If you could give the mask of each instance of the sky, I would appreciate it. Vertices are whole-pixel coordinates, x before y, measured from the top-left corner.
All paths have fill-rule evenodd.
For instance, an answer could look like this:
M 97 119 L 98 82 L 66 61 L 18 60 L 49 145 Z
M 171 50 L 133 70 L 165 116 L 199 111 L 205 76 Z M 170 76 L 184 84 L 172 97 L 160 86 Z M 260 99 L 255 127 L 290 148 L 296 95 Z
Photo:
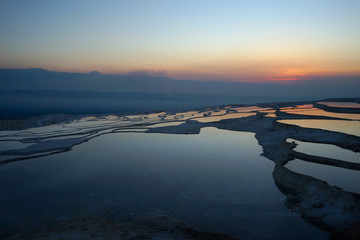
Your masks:
M 42 68 L 50 70 L 73 72 L 88 72 L 96 70 L 105 73 L 123 73 L 135 71 L 164 72 L 169 76 L 180 79 L 237 81 L 251 82 L 266 81 L 292 81 L 311 77 L 360 76 L 360 0 L 288 0 L 284 1 L 258 0 L 221 0 L 217 1 L 205 0 L 130 0 L 126 1 L 116 0 L 2 0 L 0 11 L 0 68 Z

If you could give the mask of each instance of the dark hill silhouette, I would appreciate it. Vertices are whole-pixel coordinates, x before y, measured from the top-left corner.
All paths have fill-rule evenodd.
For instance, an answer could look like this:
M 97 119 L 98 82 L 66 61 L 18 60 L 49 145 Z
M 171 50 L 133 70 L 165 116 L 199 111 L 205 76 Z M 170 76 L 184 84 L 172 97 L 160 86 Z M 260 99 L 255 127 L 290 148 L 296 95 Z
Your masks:
M 30 69 L 0 69 L 0 113 L 1 118 L 58 112 L 73 113 L 94 113 L 151 110 L 182 109 L 196 107 L 204 107 L 213 105 L 251 103 L 275 101 L 289 101 L 312 100 L 324 98 L 359 97 L 360 81 L 359 77 L 344 76 L 340 77 L 312 78 L 286 84 L 276 83 L 255 83 L 212 81 L 176 80 L 168 77 L 163 73 L 157 73 L 135 72 L 121 75 L 105 74 L 95 71 L 88 73 L 77 73 L 57 72 L 36 68 Z

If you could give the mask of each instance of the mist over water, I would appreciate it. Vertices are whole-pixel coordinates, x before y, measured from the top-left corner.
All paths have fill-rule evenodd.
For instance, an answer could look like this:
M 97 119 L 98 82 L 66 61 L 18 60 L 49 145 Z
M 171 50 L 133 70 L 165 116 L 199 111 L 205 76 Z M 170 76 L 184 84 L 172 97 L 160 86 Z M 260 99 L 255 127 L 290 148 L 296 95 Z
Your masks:
M 246 104 L 271 101 L 281 101 L 285 98 L 258 97 L 214 95 L 177 94 L 169 96 L 162 94 L 134 93 L 132 94 L 116 94 L 82 93 L 57 92 L 52 94 L 47 92 L 30 93 L 26 92 L 10 92 L 4 93 L 0 93 L 0 101 L 6 104 L 0 105 L 0 118 L 5 119 L 24 118 L 37 115 L 58 113 L 81 114 L 86 114 L 93 113 L 97 114 L 106 113 L 115 113 L 145 111 L 165 111 L 170 110 L 174 111 L 183 110 L 194 108 L 214 106 L 230 104 Z
M 184 110 L 192 108 L 234 104 L 247 104 L 271 102 L 317 100 L 322 98 L 339 97 L 357 97 L 360 83 L 356 77 L 343 77 L 340 82 L 334 80 L 328 81 L 317 78 L 312 81 L 308 80 L 296 82 L 290 84 L 270 83 L 257 83 L 210 81 L 177 80 L 160 75 L 142 74 L 115 75 L 92 72 L 87 74 L 54 72 L 41 69 L 0 69 L 0 102 L 0 119 L 24 118 L 37 115 L 59 113 L 83 114 L 88 113 L 97 113 L 128 112 L 162 110 Z

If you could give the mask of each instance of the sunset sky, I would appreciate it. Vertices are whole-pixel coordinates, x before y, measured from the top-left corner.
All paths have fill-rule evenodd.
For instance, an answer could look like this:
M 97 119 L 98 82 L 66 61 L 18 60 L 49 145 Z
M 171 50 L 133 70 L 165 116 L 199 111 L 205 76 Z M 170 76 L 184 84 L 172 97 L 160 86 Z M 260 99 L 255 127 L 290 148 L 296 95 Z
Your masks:
M 183 79 L 239 81 L 272 81 L 301 79 L 311 76 L 360 76 L 360 0 L 303 0 L 299 1 L 239 0 L 228 1 L 194 0 L 133 0 L 129 1 L 61 0 L 31 0 L 2 0 L 0 10 L 0 68 L 31 68 L 38 67 L 50 70 L 74 72 L 87 72 L 96 70 L 105 73 L 124 73 L 132 71 L 164 71 L 168 76 Z

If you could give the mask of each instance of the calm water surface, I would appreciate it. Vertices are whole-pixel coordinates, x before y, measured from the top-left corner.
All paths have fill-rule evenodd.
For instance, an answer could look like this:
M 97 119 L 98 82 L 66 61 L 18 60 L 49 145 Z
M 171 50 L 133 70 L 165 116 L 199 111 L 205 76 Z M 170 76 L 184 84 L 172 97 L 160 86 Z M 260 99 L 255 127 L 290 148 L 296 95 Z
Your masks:
M 321 109 L 315 108 L 311 108 L 305 109 L 307 108 L 302 109 L 290 108 L 281 111 L 291 114 L 303 115 L 310 116 L 321 116 L 328 117 L 345 119 L 354 120 L 360 120 L 360 114 L 340 113 L 328 112 Z
M 289 169 L 295 172 L 314 177 L 320 180 L 325 181 L 332 186 L 336 186 L 345 190 L 346 191 L 352 192 L 360 194 L 360 171 L 347 169 L 331 166 L 309 162 L 296 159 L 290 162 L 285 166 Z
M 328 120 L 306 119 L 300 119 L 292 120 L 294 119 L 290 119 L 288 120 L 278 120 L 279 122 L 289 124 L 295 125 L 307 128 L 311 128 L 320 129 L 337 132 L 340 132 L 352 135 L 359 136 L 360 136 L 360 121 L 356 121 L 336 120 Z
M 355 102 L 318 102 L 319 104 L 323 104 L 331 107 L 348 108 L 360 108 L 360 104 Z
M 298 152 L 304 153 L 310 155 L 330 158 L 351 162 L 360 163 L 360 152 L 355 153 L 355 152 L 345 149 L 339 147 L 334 145 L 328 144 L 314 143 L 295 140 L 290 138 L 291 139 L 287 139 L 287 142 L 292 142 L 294 141 L 297 145 L 295 149 L 294 150 Z
M 262 151 L 252 133 L 234 132 L 204 127 L 199 135 L 183 135 L 132 133 L 121 133 L 104 135 L 77 146 L 69 152 L 4 165 L 0 165 L 0 232 L 9 233 L 15 230 L 27 229 L 53 223 L 61 219 L 81 214 L 86 215 L 93 214 L 111 216 L 121 221 L 127 221 L 130 216 L 135 217 L 169 214 L 173 217 L 187 222 L 201 230 L 222 232 L 249 239 L 325 239 L 328 235 L 302 220 L 297 214 L 290 213 L 284 205 L 285 198 L 276 187 L 272 178 L 273 162 L 259 155 Z
M 205 123 L 208 122 L 215 122 L 220 121 L 226 119 L 240 118 L 252 116 L 256 115 L 256 113 L 231 113 L 221 116 L 215 116 L 205 117 L 194 119 L 195 120 L 199 122 Z

